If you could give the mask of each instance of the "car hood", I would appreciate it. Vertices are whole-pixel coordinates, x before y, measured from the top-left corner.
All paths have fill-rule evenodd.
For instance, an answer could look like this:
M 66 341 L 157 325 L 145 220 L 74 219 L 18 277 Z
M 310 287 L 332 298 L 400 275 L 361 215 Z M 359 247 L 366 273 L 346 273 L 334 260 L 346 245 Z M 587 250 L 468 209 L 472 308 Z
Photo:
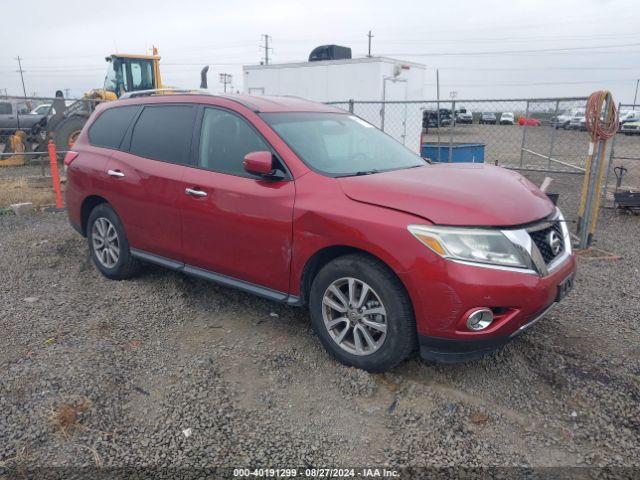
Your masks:
M 484 164 L 438 164 L 361 176 L 339 178 L 340 185 L 346 196 L 353 200 L 406 212 L 423 218 L 436 224 L 462 226 L 510 226 L 526 224 L 550 215 L 554 209 L 552 202 L 533 184 L 516 172 Z

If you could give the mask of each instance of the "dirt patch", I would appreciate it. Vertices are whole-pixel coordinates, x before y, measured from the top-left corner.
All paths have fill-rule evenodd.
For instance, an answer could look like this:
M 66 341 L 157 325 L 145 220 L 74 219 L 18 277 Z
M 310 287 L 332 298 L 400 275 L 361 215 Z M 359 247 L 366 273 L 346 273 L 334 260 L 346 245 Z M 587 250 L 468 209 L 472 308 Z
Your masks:
M 58 405 L 54 410 L 52 417 L 52 421 L 55 427 L 61 431 L 65 436 L 71 430 L 79 427 L 81 419 L 81 415 L 91 407 L 91 402 L 87 397 L 82 397 L 70 403 L 64 402 Z
M 52 205 L 55 201 L 55 195 L 51 186 L 47 188 L 34 186 L 26 177 L 6 178 L 0 177 L 0 207 L 5 207 L 15 203 L 30 202 L 37 206 Z

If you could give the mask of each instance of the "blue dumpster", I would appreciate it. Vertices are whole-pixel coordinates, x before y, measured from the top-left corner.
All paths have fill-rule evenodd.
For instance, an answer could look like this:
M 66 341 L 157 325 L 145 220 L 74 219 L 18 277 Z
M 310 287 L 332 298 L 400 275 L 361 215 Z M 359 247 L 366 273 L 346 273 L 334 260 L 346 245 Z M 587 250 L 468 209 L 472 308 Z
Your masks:
M 462 162 L 471 163 L 484 163 L 484 154 L 485 144 L 481 143 L 435 143 L 426 142 L 421 145 L 421 156 L 428 158 L 434 162 L 440 161 L 441 163 L 452 162 L 458 163 Z M 438 149 L 440 154 L 438 158 Z M 449 157 L 451 151 L 451 159 Z

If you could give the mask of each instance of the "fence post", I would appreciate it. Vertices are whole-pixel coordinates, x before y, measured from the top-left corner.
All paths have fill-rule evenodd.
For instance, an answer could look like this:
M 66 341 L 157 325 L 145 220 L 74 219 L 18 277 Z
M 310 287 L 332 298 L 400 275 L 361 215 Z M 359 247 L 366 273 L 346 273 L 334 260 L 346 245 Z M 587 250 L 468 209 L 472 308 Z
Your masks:
M 528 119 L 530 102 L 528 99 L 526 102 L 525 117 L 525 121 L 523 127 L 520 155 L 520 168 L 523 168 L 523 162 L 524 148 L 526 140 L 527 120 Z
M 49 140 L 48 145 L 48 149 L 50 164 L 53 187 L 56 197 L 56 208 L 60 209 L 63 208 L 63 204 L 61 190 L 59 173 L 58 171 L 57 156 L 55 144 L 52 140 Z
M 603 180 L 604 166 L 607 160 L 607 139 L 595 138 L 595 134 L 590 141 L 589 153 L 594 156 L 587 160 L 587 167 L 585 173 L 585 179 L 583 183 L 584 209 L 580 208 L 578 222 L 579 248 L 584 249 L 590 247 L 600 205 L 601 194 L 600 189 Z M 612 100 L 609 95 L 605 100 L 604 109 L 605 113 L 609 111 L 609 105 Z M 594 147 L 598 147 L 594 154 Z M 583 201 L 581 198 L 581 208 Z
M 455 101 L 452 101 L 451 111 L 452 113 L 451 122 L 449 130 L 450 135 L 449 136 L 448 162 L 451 163 L 452 161 L 452 152 L 453 134 L 453 130 L 455 123 Z
M 557 129 L 557 120 L 559 109 L 559 100 L 556 100 L 554 116 L 554 122 L 555 122 L 552 126 L 551 138 L 547 169 L 551 169 L 551 159 L 553 155 L 555 141 Z
M 349 113 L 353 114 L 354 112 L 354 100 L 352 99 L 351 98 L 348 102 L 349 108 L 348 106 L 349 112 Z
M 604 204 L 606 208 L 607 204 L 607 195 L 606 197 L 609 182 L 610 178 L 610 174 L 613 166 L 613 162 L 615 157 L 615 146 L 617 134 L 616 132 L 611 141 L 611 144 L 609 158 L 607 165 L 603 195 L 604 199 Z M 619 102 L 618 107 L 618 116 L 620 113 L 622 104 L 623 103 Z M 612 206 L 616 205 L 615 204 L 615 200 L 612 200 Z

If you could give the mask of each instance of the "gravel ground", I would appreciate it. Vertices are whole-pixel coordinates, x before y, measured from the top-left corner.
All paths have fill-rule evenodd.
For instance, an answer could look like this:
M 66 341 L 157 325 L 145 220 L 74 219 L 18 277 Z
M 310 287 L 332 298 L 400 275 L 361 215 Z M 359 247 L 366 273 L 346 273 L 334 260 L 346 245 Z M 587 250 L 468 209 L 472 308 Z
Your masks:
M 135 280 L 116 282 L 103 278 L 90 262 L 85 241 L 68 226 L 65 214 L 41 213 L 28 217 L 0 216 L 0 330 L 0 474 L 36 466 L 167 467 L 246 466 L 469 466 L 619 466 L 640 468 L 640 270 L 640 218 L 604 210 L 596 245 L 621 257 L 617 260 L 580 259 L 576 286 L 570 296 L 532 330 L 497 353 L 473 364 L 434 366 L 413 358 L 385 375 L 375 375 L 339 365 L 324 352 L 311 329 L 307 312 L 151 266 Z M 554 187 L 574 192 L 580 177 L 558 178 Z M 561 195 L 561 204 L 568 209 L 577 202 L 575 195 Z

